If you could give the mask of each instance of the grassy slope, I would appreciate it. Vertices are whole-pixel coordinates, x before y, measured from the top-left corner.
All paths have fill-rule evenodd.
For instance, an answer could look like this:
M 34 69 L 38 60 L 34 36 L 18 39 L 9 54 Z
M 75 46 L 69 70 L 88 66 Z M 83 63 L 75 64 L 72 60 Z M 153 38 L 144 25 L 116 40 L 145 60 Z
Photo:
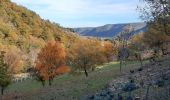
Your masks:
M 113 63 L 106 64 L 102 66 L 99 66 L 100 68 L 93 72 L 90 72 L 89 77 L 85 77 L 84 73 L 79 75 L 67 74 L 60 76 L 59 76 L 55 79 L 53 84 L 51 87 L 47 86 L 43 88 L 42 89 L 41 83 L 38 82 L 34 80 L 28 80 L 24 82 L 20 83 L 15 83 L 13 84 L 7 89 L 8 93 L 16 95 L 17 94 L 18 95 L 19 94 L 24 95 L 24 99 L 34 99 L 32 100 L 42 99 L 46 100 L 54 98 L 58 98 L 61 100 L 65 100 L 68 98 L 70 99 L 68 100 L 75 99 L 82 99 L 89 94 L 93 94 L 98 91 L 99 91 L 107 85 L 109 81 L 111 81 L 113 78 L 121 75 L 119 71 L 119 63 L 117 62 L 111 62 Z M 128 62 L 127 66 L 125 67 L 124 65 L 123 70 L 123 72 L 130 71 L 128 70 L 133 69 L 139 67 L 139 63 L 135 62 Z

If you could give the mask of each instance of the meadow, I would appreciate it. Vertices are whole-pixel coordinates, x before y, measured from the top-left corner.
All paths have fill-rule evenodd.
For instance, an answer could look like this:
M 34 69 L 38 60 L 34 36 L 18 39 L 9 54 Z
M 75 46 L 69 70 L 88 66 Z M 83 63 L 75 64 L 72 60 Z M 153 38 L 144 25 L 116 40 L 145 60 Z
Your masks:
M 9 86 L 5 92 L 9 94 L 18 98 L 19 97 L 21 97 L 27 100 L 34 99 L 48 100 L 52 100 L 52 98 L 62 100 L 66 100 L 67 98 L 75 100 L 79 100 L 84 99 L 88 96 L 95 93 L 99 92 L 106 87 L 109 82 L 113 79 L 122 75 L 125 73 L 129 72 L 130 70 L 135 69 L 140 67 L 140 63 L 135 61 L 128 61 L 126 66 L 123 66 L 123 69 L 121 74 L 119 70 L 119 62 L 115 62 L 107 63 L 101 66 L 98 66 L 95 71 L 89 72 L 89 77 L 85 77 L 84 73 L 82 72 L 76 72 L 62 75 L 55 78 L 53 83 L 52 86 L 47 86 L 47 84 L 44 88 L 39 81 L 33 80 L 27 80 L 23 82 L 14 83 Z M 145 61 L 146 64 L 149 61 Z

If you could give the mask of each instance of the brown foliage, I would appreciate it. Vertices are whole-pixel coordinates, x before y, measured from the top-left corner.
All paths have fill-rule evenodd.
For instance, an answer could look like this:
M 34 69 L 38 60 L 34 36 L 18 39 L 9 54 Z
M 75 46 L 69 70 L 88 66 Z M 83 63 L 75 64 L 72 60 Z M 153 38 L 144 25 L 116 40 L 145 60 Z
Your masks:
M 10 73 L 17 74 L 15 73 L 20 73 L 24 68 L 24 64 L 21 51 L 17 48 L 15 46 L 11 46 L 6 48 L 7 50 L 6 49 L 5 59 L 4 59 L 7 64 L 9 67 L 8 69 Z
M 84 38 L 86 39 L 82 39 L 76 42 L 75 44 L 71 45 L 71 46 L 68 52 L 67 58 L 68 58 L 67 60 L 68 64 L 77 70 L 82 70 L 84 71 L 86 76 L 88 76 L 88 75 L 87 71 L 91 69 L 91 70 L 95 70 L 93 69 L 98 65 L 103 63 L 106 62 L 106 59 L 103 53 L 103 48 L 100 41 L 96 40 L 88 39 Z
M 112 61 L 112 59 L 114 52 L 114 47 L 112 43 L 108 41 L 104 41 L 103 44 L 103 52 L 105 56 L 106 57 L 108 62 L 111 61 Z
M 16 64 L 12 64 L 12 65 L 17 66 L 22 64 L 23 61 L 24 67 L 33 67 L 33 62 L 35 62 L 35 58 L 37 58 L 38 51 L 43 47 L 50 41 L 52 40 L 56 40 L 56 38 L 60 38 L 63 42 L 66 48 L 67 44 L 71 44 L 70 40 L 71 40 L 75 37 L 80 37 L 70 32 L 65 30 L 57 24 L 55 23 L 51 23 L 50 21 L 41 19 L 39 15 L 32 11 L 31 11 L 24 7 L 18 5 L 14 3 L 9 0 L 0 0 L 0 45 L 5 47 L 8 46 L 14 46 L 22 53 L 18 53 L 18 51 L 16 55 L 14 51 L 13 53 L 13 48 L 12 48 L 8 57 L 8 59 L 12 59 L 16 59 L 13 56 L 23 56 L 21 60 L 11 61 L 10 63 L 16 62 Z M 7 50 L 4 51 L 8 54 Z M 10 57 L 11 54 L 13 54 L 11 58 Z M 20 70 L 15 71 L 18 73 L 19 71 Z M 18 61 L 18 65 L 17 63 L 16 61 Z M 17 68 L 19 67 L 14 67 Z
M 49 80 L 49 81 L 53 79 L 56 75 L 61 74 L 62 74 L 69 71 L 68 68 L 69 67 L 64 66 L 65 64 L 65 57 L 66 55 L 64 47 L 62 43 L 58 41 L 53 41 L 51 42 L 50 42 L 43 48 L 42 49 L 38 55 L 36 62 L 36 69 L 39 75 L 40 76 L 44 79 L 42 80 Z M 59 72 L 60 71 L 62 72 Z
M 71 71 L 69 70 L 71 70 L 69 66 L 62 66 L 58 68 L 57 68 L 55 72 L 57 75 L 67 73 Z

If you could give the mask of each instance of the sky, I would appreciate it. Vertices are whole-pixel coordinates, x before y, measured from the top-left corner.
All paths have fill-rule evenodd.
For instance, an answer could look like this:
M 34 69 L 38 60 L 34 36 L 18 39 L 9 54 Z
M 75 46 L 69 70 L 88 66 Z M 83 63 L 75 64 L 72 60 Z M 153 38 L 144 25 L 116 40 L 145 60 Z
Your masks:
M 11 0 L 11 1 L 23 6 L 31 10 L 32 10 L 41 16 L 41 18 L 50 20 L 50 21 L 58 23 L 62 26 L 67 27 L 73 27 L 71 28 L 80 27 L 92 27 L 101 26 L 107 24 L 127 23 L 132 22 L 141 22 L 140 18 L 139 17 L 139 13 L 136 9 L 138 4 L 139 6 L 140 4 L 139 0 Z

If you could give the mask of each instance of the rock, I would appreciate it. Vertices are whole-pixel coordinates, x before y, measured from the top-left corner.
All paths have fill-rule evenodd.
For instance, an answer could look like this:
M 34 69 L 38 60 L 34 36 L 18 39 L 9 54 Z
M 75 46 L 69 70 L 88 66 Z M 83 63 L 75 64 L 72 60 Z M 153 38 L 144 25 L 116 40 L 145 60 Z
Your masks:
M 130 73 L 134 73 L 134 70 L 130 70 Z
M 130 96 L 129 96 L 124 100 L 132 100 L 134 99 Z
M 108 84 L 102 92 L 98 93 L 98 95 L 94 95 L 95 97 L 96 98 L 92 100 L 143 100 L 145 97 L 145 90 L 144 92 L 142 91 L 140 95 L 140 97 L 128 97 L 120 95 L 120 93 L 130 92 L 136 89 L 141 88 L 142 88 L 149 85 L 150 86 L 160 87 L 164 87 L 168 81 L 170 76 L 170 68 L 167 68 L 170 66 L 160 66 L 156 65 L 159 64 L 155 62 L 155 66 L 152 66 L 151 63 L 144 66 L 135 70 L 131 70 L 130 72 L 126 72 L 126 73 L 122 75 L 117 78 L 115 78 L 111 81 Z M 137 95 L 139 94 L 134 94 L 134 96 Z M 117 94 L 118 94 L 119 92 L 119 95 L 114 95 Z M 131 74 L 132 73 L 134 74 Z
M 123 100 L 123 99 L 122 95 L 118 94 L 118 96 L 117 100 Z
M 135 97 L 135 99 L 133 100 L 140 100 L 140 97 Z
M 138 86 L 134 83 L 129 83 L 125 84 L 125 85 L 122 89 L 123 91 L 128 92 L 132 91 L 138 88 Z
M 166 83 L 162 80 L 158 80 L 156 83 L 157 86 L 159 87 L 163 87 L 165 84 Z
M 114 94 L 112 92 L 110 95 L 111 98 L 114 98 Z
M 139 68 L 138 70 L 139 72 L 143 70 L 143 68 Z
M 103 98 L 99 96 L 95 96 L 94 100 L 103 100 Z
M 168 76 L 164 74 L 162 77 L 163 80 L 168 80 Z
M 108 95 L 103 99 L 106 100 L 112 100 L 112 98 Z
M 93 95 L 89 97 L 89 100 L 94 100 L 95 99 L 95 95 Z
M 102 91 L 104 92 L 101 92 L 100 96 L 104 96 L 103 97 L 107 96 L 107 91 Z

